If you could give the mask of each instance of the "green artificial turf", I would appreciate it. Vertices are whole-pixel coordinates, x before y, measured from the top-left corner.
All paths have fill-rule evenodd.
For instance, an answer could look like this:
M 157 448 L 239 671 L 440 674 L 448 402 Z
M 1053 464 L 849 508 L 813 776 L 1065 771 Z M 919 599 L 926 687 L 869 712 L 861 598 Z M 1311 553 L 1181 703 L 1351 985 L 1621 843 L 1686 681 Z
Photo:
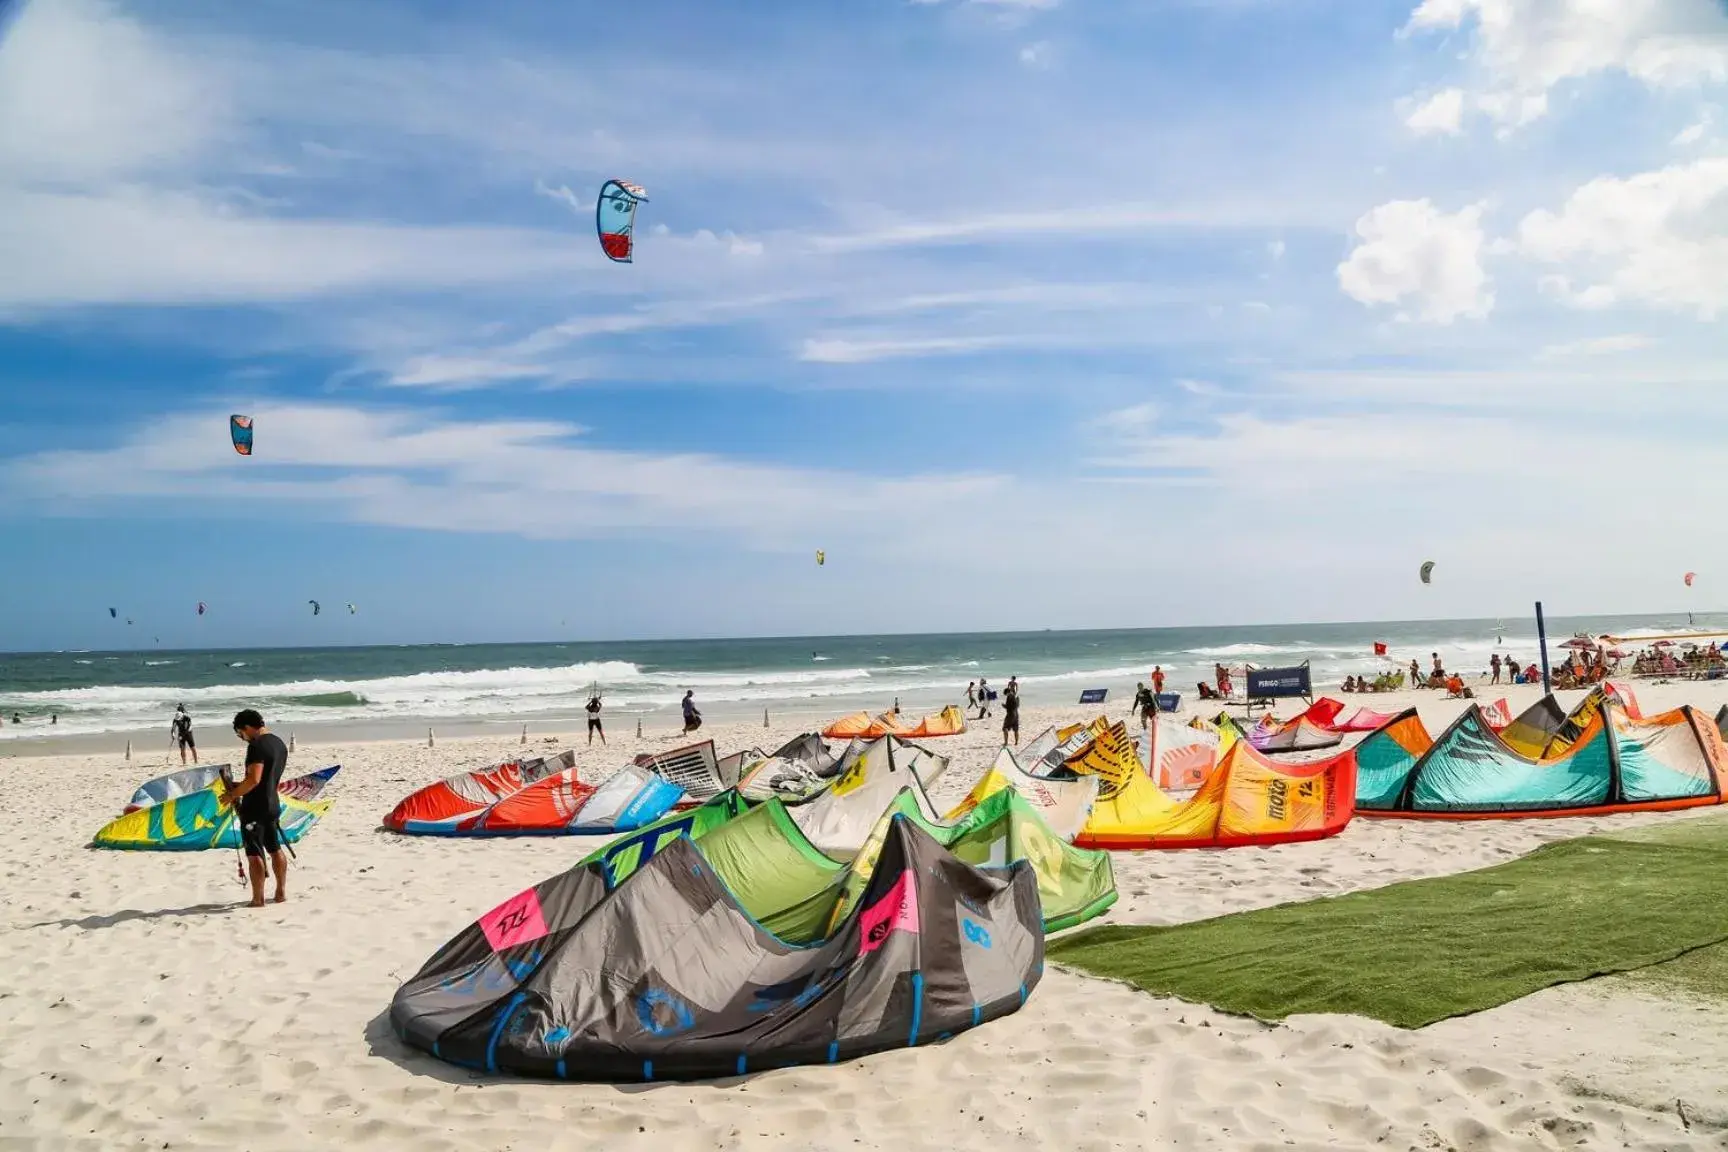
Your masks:
M 1678 821 L 1673 827 L 1553 843 L 1520 860 L 1488 869 L 1170 927 L 1104 926 L 1049 943 L 1049 959 L 1097 976 L 1121 980 L 1153 993 L 1212 1005 L 1219 1010 L 1271 1020 L 1297 1013 L 1354 1013 L 1408 1028 L 1503 1004 L 1551 985 L 1642 968 L 1687 956 L 1668 975 L 1684 987 L 1708 981 L 1728 963 L 1728 949 L 1705 947 L 1728 940 L 1728 819 Z

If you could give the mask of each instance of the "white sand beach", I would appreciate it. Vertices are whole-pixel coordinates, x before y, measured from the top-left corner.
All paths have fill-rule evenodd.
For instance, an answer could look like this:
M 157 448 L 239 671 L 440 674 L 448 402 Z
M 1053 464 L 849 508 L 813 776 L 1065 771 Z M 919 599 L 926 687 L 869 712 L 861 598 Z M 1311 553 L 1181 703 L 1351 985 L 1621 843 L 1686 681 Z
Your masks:
M 290 773 L 341 762 L 331 813 L 300 846 L 288 905 L 247 911 L 233 853 L 146 854 L 90 850 L 89 837 L 163 761 L 107 755 L 36 756 L 0 761 L 0 815 L 10 833 L 0 845 L 0 1146 L 9 1149 L 372 1149 L 437 1152 L 478 1149 L 799 1149 L 1103 1150 L 1136 1148 L 1513 1150 L 1590 1148 L 1703 1152 L 1728 1145 L 1728 1007 L 1659 998 L 1621 977 L 1554 989 L 1489 1012 L 1407 1032 L 1355 1017 L 1300 1017 L 1275 1027 L 1052 969 L 1021 1012 L 940 1043 L 831 1066 L 774 1071 L 730 1081 L 630 1086 L 527 1082 L 470 1074 L 404 1048 L 386 1027 L 392 993 L 442 943 L 502 899 L 574 862 L 591 844 L 567 839 L 462 841 L 406 838 L 378 831 L 379 818 L 405 793 L 436 778 L 521 754 L 515 738 L 297 746 Z M 1693 815 L 1647 814 L 1601 818 L 1442 823 L 1358 820 L 1334 840 L 1270 848 L 1116 853 L 1121 898 L 1108 921 L 1170 923 L 1496 864 L 1553 839 Z M 995 721 L 932 745 L 956 758 L 936 797 L 955 801 L 993 757 L 999 736 Z M 584 774 L 599 777 L 637 753 L 682 742 L 666 729 L 589 750 L 575 731 L 534 751 L 576 747 Z M 1728 686 L 1680 683 L 1639 689 L 1645 710 L 1728 702 Z M 1423 692 L 1350 698 L 1387 712 L 1415 703 L 1436 732 L 1460 706 Z M 780 743 L 798 729 L 757 723 L 712 726 L 719 750 Z M 1024 730 L 1095 715 L 1096 709 L 1027 707 Z M 1505 690 L 1515 711 L 1536 699 L 1536 689 Z

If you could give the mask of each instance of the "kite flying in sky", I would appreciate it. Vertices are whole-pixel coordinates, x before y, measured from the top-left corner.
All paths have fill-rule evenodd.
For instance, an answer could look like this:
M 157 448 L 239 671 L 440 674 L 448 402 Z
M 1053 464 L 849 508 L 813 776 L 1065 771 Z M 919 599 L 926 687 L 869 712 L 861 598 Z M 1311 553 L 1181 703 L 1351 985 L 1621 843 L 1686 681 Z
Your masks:
M 1695 576 L 1695 572 L 1686 572 L 1684 575 L 1684 582 L 1685 586 L 1689 587 L 1693 586 Z
M 1424 562 L 1421 566 L 1419 572 L 1420 579 L 1423 584 L 1431 584 L 1431 575 L 1435 565 L 1434 561 L 1430 560 Z
M 235 451 L 242 456 L 252 455 L 253 439 L 253 422 L 250 416 L 235 414 L 230 417 L 231 438 Z
M 605 182 L 600 189 L 596 211 L 597 230 L 601 247 L 608 258 L 615 262 L 631 263 L 633 254 L 633 224 L 637 205 L 647 199 L 643 187 L 627 182 L 614 179 Z
M 818 566 L 825 566 L 825 551 L 821 550 L 816 550 L 816 562 Z
M 308 602 L 312 608 L 312 614 L 316 616 L 321 613 L 321 606 L 317 600 L 309 600 Z

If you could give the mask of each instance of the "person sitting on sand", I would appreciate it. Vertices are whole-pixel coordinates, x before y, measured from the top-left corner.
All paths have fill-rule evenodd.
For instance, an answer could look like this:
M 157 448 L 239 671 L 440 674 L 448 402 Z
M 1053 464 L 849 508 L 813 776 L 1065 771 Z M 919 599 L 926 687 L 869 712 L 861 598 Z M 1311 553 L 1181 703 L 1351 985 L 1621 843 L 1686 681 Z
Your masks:
M 606 743 L 601 717 L 602 701 L 599 693 L 595 693 L 590 698 L 585 707 L 587 718 L 588 743 L 591 747 L 595 734 L 599 734 L 603 747 Z
M 1446 679 L 1445 684 L 1449 698 L 1470 698 L 1472 694 L 1465 685 L 1463 680 L 1458 674 L 1454 673 Z
M 1359 691 L 1357 679 L 1354 675 L 1349 675 L 1343 683 L 1340 690 L 1347 693 L 1354 693 Z
M 693 696 L 693 691 L 688 689 L 682 701 L 682 707 L 684 722 L 683 733 L 688 734 L 700 729 L 702 721 L 701 716 L 694 703 Z
M 199 762 L 192 730 L 192 723 L 189 716 L 186 712 L 183 704 L 179 704 L 171 724 L 171 741 L 178 746 L 182 764 L 186 764 L 188 752 L 190 751 L 192 763 L 196 766 Z
M 1211 686 L 1202 681 L 1197 683 L 1197 695 L 1202 699 L 1218 699 L 1217 694 Z
M 279 785 L 289 755 L 285 743 L 267 728 L 260 713 L 250 708 L 236 713 L 232 726 L 236 735 L 247 742 L 244 777 L 235 784 L 225 786 L 223 802 L 236 809 L 252 895 L 249 907 L 263 907 L 266 856 L 276 879 L 273 901 L 280 904 L 286 901 L 287 858 L 282 846 Z

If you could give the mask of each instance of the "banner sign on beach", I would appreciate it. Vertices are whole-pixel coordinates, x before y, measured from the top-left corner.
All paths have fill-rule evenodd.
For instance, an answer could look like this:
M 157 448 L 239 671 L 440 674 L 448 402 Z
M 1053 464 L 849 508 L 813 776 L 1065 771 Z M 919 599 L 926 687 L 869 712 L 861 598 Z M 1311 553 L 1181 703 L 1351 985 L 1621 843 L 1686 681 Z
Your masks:
M 1312 695 L 1310 668 L 1306 662 L 1299 666 L 1261 669 L 1249 668 L 1247 674 L 1246 696 L 1251 699 L 1307 697 Z
M 1079 704 L 1097 704 L 1102 703 L 1106 700 L 1108 689 L 1104 688 L 1084 689 L 1079 696 Z

